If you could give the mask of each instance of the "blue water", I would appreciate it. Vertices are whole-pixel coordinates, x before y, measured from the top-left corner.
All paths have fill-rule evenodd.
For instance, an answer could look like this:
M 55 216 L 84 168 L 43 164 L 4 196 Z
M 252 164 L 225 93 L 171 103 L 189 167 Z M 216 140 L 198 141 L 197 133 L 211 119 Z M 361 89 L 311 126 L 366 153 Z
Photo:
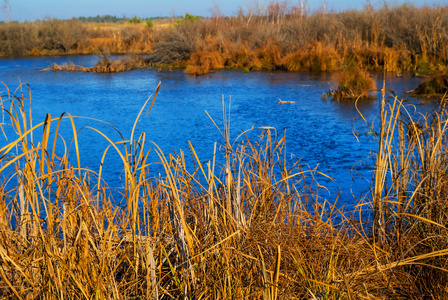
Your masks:
M 158 72 L 152 68 L 115 74 L 96 74 L 90 73 L 41 71 L 53 63 L 73 62 L 78 65 L 92 66 L 99 60 L 95 56 L 74 57 L 12 58 L 0 59 L 0 80 L 13 90 L 22 82 L 30 84 L 34 123 L 42 122 L 48 112 L 54 118 L 64 113 L 101 120 L 114 126 L 125 138 L 129 140 L 133 124 L 141 107 L 161 81 L 160 92 L 149 115 L 138 123 L 136 137 L 142 132 L 146 132 L 148 141 L 156 143 L 165 153 L 184 151 L 189 158 L 188 141 L 192 143 L 202 161 L 212 159 L 214 144 L 222 145 L 224 141 L 216 127 L 207 115 L 206 110 L 222 130 L 222 97 L 230 108 L 230 126 L 231 140 L 235 139 L 241 132 L 255 126 L 273 126 L 283 135 L 285 128 L 289 162 L 300 159 L 302 164 L 336 178 L 335 182 L 319 177 L 322 183 L 330 189 L 322 195 L 329 200 L 334 199 L 339 190 L 341 194 L 340 203 L 344 205 L 354 205 L 353 194 L 357 198 L 368 190 L 372 165 L 371 152 L 377 150 L 377 142 L 374 136 L 368 134 L 368 126 L 361 119 L 353 104 L 349 102 L 323 101 L 321 95 L 335 85 L 332 74 L 325 73 L 315 74 L 306 73 L 260 72 L 245 73 L 237 70 L 225 70 L 198 77 L 187 75 L 181 70 Z M 97 171 L 102 154 L 109 143 L 97 133 L 84 127 L 79 134 L 81 165 Z M 109 150 L 105 165 L 104 177 L 112 188 L 119 188 L 124 183 L 120 178 L 123 168 L 118 156 Z M 398 94 L 416 87 L 423 80 L 419 78 L 400 78 L 388 77 L 387 88 L 392 89 Z M 368 121 L 378 125 L 380 100 L 369 100 L 359 103 L 358 107 Z M 76 128 L 91 126 L 103 132 L 114 141 L 120 140 L 120 136 L 109 126 L 92 120 L 75 118 Z M 60 133 L 69 145 L 72 137 L 70 123 L 65 121 Z M 431 106 L 421 104 L 419 100 L 410 98 L 408 103 L 419 111 L 427 111 Z M 279 105 L 278 98 L 287 101 L 296 103 Z M 378 86 L 382 86 L 382 76 L 377 75 Z M 4 101 L 5 88 L 0 86 L 0 91 Z M 6 143 L 3 135 L 0 140 L 0 147 Z M 352 172 L 353 168 L 368 180 Z M 157 155 L 152 155 L 151 159 L 157 162 Z M 357 140 L 353 132 L 361 133 Z M 162 171 L 155 166 L 154 172 Z

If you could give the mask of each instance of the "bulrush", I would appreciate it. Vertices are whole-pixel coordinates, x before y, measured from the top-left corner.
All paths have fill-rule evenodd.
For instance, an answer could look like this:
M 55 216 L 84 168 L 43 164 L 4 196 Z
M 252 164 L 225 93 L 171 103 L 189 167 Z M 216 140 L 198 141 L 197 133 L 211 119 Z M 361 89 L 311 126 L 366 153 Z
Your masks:
M 447 130 L 448 114 L 445 108 L 429 117 L 407 122 L 418 122 L 425 131 L 418 136 L 418 143 L 406 138 L 403 101 L 382 101 L 377 153 L 369 166 L 374 174 L 371 193 L 350 201 L 360 201 L 350 212 L 343 211 L 339 203 L 330 200 L 321 179 L 327 175 L 286 159 L 286 138 L 271 127 L 259 127 L 259 138 L 235 143 L 230 142 L 228 126 L 224 124 L 225 158 L 220 159 L 215 142 L 213 160 L 200 160 L 192 144 L 190 150 L 194 167 L 189 166 L 184 153 L 165 155 L 155 143 L 149 149 L 145 132 L 139 132 L 138 122 L 151 111 L 158 90 L 146 102 L 137 116 L 130 137 L 114 141 L 92 126 L 84 127 L 110 143 L 109 150 L 117 152 L 123 167 L 121 198 L 113 201 L 110 190 L 102 177 L 103 169 L 95 173 L 81 166 L 75 116 L 47 116 L 45 120 L 33 120 L 27 106 L 31 92 L 12 93 L 6 88 L 0 104 L 5 120 L 12 127 L 0 150 L 0 173 L 4 183 L 0 187 L 0 282 L 2 299 L 330 299 L 446 299 L 448 276 L 448 221 Z M 59 129 L 64 122 L 73 127 L 74 154 L 57 150 L 56 143 L 65 143 Z M 157 177 L 150 177 L 150 166 L 155 163 L 165 170 Z M 157 159 L 149 161 L 150 150 L 157 152 Z M 224 107 L 223 120 L 228 124 Z M 67 158 L 74 157 L 74 166 Z

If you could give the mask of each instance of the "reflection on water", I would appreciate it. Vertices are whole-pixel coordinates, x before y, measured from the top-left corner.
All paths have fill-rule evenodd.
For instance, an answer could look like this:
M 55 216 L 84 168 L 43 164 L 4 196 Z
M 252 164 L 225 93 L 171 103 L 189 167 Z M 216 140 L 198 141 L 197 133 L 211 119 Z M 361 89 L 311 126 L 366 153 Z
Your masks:
M 82 116 L 102 120 L 116 127 L 125 137 L 129 139 L 133 123 L 142 105 L 160 81 L 161 89 L 150 115 L 138 124 L 138 132 L 146 131 L 147 139 L 155 142 L 165 153 L 188 149 L 188 141 L 192 142 L 201 160 L 212 159 L 214 142 L 223 143 L 222 137 L 205 112 L 206 110 L 218 125 L 222 125 L 222 96 L 230 107 L 231 135 L 234 139 L 243 131 L 255 126 L 273 126 L 282 134 L 286 129 L 287 150 L 311 168 L 318 166 L 320 171 L 337 179 L 337 184 L 322 178 L 322 183 L 329 186 L 330 190 L 341 189 L 341 203 L 352 203 L 351 189 L 357 196 L 369 186 L 357 174 L 352 181 L 351 172 L 353 167 L 363 176 L 370 180 L 370 152 L 376 150 L 377 141 L 374 135 L 368 134 L 368 125 L 363 122 L 352 102 L 323 101 L 321 97 L 333 85 L 333 74 L 272 73 L 264 72 L 247 73 L 226 70 L 198 77 L 188 75 L 179 70 L 157 72 L 153 69 L 138 70 L 119 74 L 95 74 L 89 73 L 40 71 L 53 63 L 73 62 L 78 65 L 92 66 L 99 58 L 88 56 L 78 57 L 26 58 L 20 59 L 1 59 L 0 80 L 12 88 L 18 87 L 19 81 L 29 83 L 31 87 L 34 120 L 43 121 L 48 112 L 54 117 L 66 112 L 74 116 Z M 82 126 L 93 126 L 108 135 L 115 141 L 121 138 L 111 126 L 85 119 L 76 119 L 77 128 L 81 129 L 79 139 L 82 164 L 97 171 L 104 149 L 109 145 L 98 134 Z M 122 184 L 117 175 L 117 171 L 122 169 L 118 156 L 109 150 L 105 167 L 105 177 L 111 186 L 117 187 Z M 391 78 L 386 81 L 387 89 L 393 89 L 399 95 L 421 83 L 421 78 Z M 375 99 L 358 101 L 358 109 L 370 123 L 378 117 L 381 103 Z M 422 106 L 417 99 L 409 99 L 409 105 L 415 105 L 419 111 L 431 109 L 431 105 Z M 68 145 L 71 138 L 71 129 L 68 123 L 61 129 Z M 295 103 L 279 105 L 278 98 Z M 382 86 L 382 76 L 377 75 L 378 86 Z M 333 192 L 328 198 L 333 199 L 337 193 Z

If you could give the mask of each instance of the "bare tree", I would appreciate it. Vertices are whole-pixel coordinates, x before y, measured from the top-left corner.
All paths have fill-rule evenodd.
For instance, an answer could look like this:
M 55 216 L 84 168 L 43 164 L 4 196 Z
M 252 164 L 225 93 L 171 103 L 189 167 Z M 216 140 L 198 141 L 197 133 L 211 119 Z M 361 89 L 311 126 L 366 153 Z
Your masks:
M 287 11 L 288 5 L 288 4 L 287 0 L 283 1 L 284 2 L 279 3 L 279 10 L 277 16 L 277 22 L 279 25 L 281 20 L 285 15 Z
M 281 19 L 285 14 L 287 9 L 287 3 L 286 1 L 280 2 L 273 0 L 268 4 L 267 9 L 268 18 L 270 18 L 273 24 L 277 23 L 278 24 L 280 23 Z
M 174 23 L 175 15 L 175 8 L 173 7 L 171 7 L 171 23 Z
M 221 17 L 221 13 L 219 5 L 217 1 L 215 0 L 214 1 L 213 7 L 210 10 L 213 18 L 215 19 L 215 23 L 218 24 L 219 18 Z
M 260 26 L 262 23 L 265 10 L 264 4 L 260 3 L 260 1 L 256 1 L 255 3 L 257 12 L 257 14 L 259 21 Z
M 292 5 L 290 8 L 290 15 L 295 18 L 297 17 L 301 17 L 303 12 L 301 7 L 300 6 L 296 6 Z
M 256 8 L 256 4 L 255 1 L 253 1 L 250 3 L 245 5 L 246 11 L 247 20 L 246 25 L 247 26 L 249 25 L 250 21 L 254 14 Z
M 279 5 L 277 1 L 272 1 L 268 4 L 267 9 L 267 14 L 268 20 L 271 20 L 272 24 L 275 24 L 275 19 L 277 14 L 279 10 Z
M 10 0 L 2 0 L 2 5 L 1 5 L 3 13 L 6 19 L 6 22 L 9 23 L 10 19 L 9 20 L 9 15 L 11 8 L 9 1 Z
M 373 8 L 370 2 L 370 0 L 366 0 L 366 3 L 364 9 L 369 12 L 373 11 Z
M 301 5 L 303 9 L 304 16 L 309 16 L 309 10 L 308 1 L 306 0 L 302 0 L 301 3 Z
M 242 6 L 240 5 L 238 8 L 238 13 L 237 11 L 238 20 L 239 18 L 241 24 L 243 23 L 245 19 L 244 10 Z

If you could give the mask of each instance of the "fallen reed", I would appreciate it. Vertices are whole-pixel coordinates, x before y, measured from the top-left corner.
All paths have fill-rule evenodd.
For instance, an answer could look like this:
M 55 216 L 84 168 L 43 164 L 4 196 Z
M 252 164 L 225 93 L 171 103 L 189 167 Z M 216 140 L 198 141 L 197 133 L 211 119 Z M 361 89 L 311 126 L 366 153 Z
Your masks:
M 52 64 L 51 67 L 42 69 L 45 71 L 63 71 L 82 72 L 105 73 L 115 73 L 128 71 L 137 69 L 141 69 L 152 65 L 149 60 L 134 56 L 124 56 L 121 60 L 111 59 L 107 57 L 100 57 L 100 61 L 92 67 L 77 66 L 72 62 L 59 65 L 55 63 Z
M 209 161 L 199 157 L 192 144 L 190 149 L 195 168 L 185 167 L 189 156 L 182 152 L 177 155 L 163 153 L 155 144 L 148 143 L 145 132 L 138 131 L 138 122 L 150 112 L 159 88 L 145 103 L 136 118 L 131 135 L 126 139 L 113 141 L 94 127 L 85 127 L 110 143 L 106 151 L 116 151 L 123 162 L 123 208 L 115 206 L 109 189 L 102 178 L 102 169 L 95 173 L 79 165 L 76 119 L 68 114 L 35 122 L 32 117 L 31 100 L 26 85 L 13 92 L 6 88 L 2 96 L 3 125 L 14 128 L 8 140 L 0 150 L 0 173 L 4 181 L 0 189 L 0 271 L 1 297 L 7 299 L 312 299 L 407 299 L 440 298 L 447 293 L 447 190 L 447 111 L 442 104 L 440 111 L 414 121 L 401 101 L 383 95 L 379 146 L 373 169 L 372 195 L 360 200 L 356 211 L 345 212 L 325 198 L 324 188 L 318 184 L 319 177 L 326 175 L 287 160 L 285 137 L 270 127 L 258 128 L 259 140 L 249 140 L 243 133 L 241 142 L 232 142 L 226 109 L 223 103 L 223 147 L 215 146 L 215 155 Z M 70 143 L 58 134 L 59 126 L 66 121 L 73 130 L 73 139 Z M 149 165 L 159 163 L 165 171 L 156 178 L 150 176 Z M 149 151 L 155 151 L 160 159 L 156 162 L 148 161 Z M 58 154 L 56 144 L 74 145 Z

